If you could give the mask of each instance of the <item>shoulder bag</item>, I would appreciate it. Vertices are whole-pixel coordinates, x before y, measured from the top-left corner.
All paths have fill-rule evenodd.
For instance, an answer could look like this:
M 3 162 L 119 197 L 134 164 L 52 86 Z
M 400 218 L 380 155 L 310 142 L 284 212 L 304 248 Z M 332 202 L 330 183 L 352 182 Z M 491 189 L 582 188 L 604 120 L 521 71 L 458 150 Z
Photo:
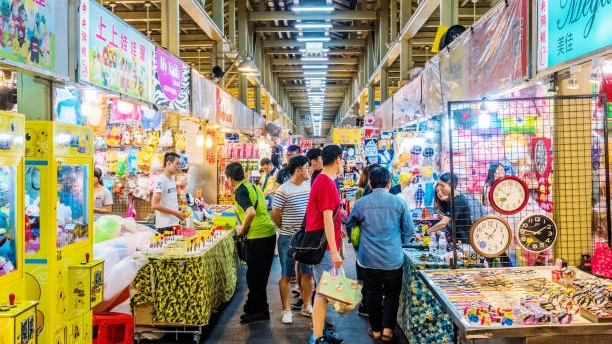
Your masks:
M 324 228 L 319 230 L 310 231 L 306 232 L 306 213 L 305 215 L 300 228 L 293 236 L 290 242 L 288 253 L 294 260 L 306 264 L 319 264 L 324 256 L 327 246 L 327 241 Z M 332 218 L 335 219 L 339 212 L 339 207 L 334 213 Z
M 247 240 L 248 228 L 243 234 L 239 235 L 236 232 L 234 235 L 235 245 L 236 249 L 239 259 L 246 262 L 247 258 L 247 248 L 248 244 Z M 257 212 L 258 201 L 259 201 L 257 190 L 253 187 L 256 197 L 254 207 Z

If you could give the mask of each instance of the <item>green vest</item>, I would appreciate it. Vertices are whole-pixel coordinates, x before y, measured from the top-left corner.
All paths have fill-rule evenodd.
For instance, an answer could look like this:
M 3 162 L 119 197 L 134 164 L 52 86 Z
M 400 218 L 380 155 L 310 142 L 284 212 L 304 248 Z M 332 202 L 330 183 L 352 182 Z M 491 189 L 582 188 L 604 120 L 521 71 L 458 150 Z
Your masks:
M 256 213 L 252 222 L 248 230 L 247 238 L 252 239 L 265 238 L 276 234 L 275 226 L 267 210 L 267 202 L 261 189 L 254 186 L 245 180 L 236 188 L 243 184 L 247 188 L 251 202 L 254 207 L 257 201 Z M 235 200 L 236 215 L 241 222 L 243 222 L 245 217 L 245 210 L 241 208 L 237 201 Z

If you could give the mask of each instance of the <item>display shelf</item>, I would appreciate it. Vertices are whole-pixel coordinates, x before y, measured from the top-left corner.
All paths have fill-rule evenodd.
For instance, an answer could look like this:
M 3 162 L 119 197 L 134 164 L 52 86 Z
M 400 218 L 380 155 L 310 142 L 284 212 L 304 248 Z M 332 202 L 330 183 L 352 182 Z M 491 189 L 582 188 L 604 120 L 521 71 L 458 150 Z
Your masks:
M 488 343 L 495 339 L 495 343 L 550 343 L 554 342 L 566 343 L 570 340 L 575 340 L 580 336 L 580 342 L 590 339 L 601 340 L 612 334 L 612 324 L 591 322 L 574 309 L 571 323 L 567 324 L 549 322 L 526 326 L 516 314 L 511 317 L 513 323 L 508 326 L 495 323 L 471 322 L 464 313 L 469 305 L 491 305 L 492 309 L 509 309 L 518 307 L 523 303 L 540 299 L 549 291 L 554 290 L 564 292 L 580 292 L 578 280 L 608 285 L 608 281 L 601 280 L 580 271 L 576 271 L 576 276 L 571 285 L 565 285 L 553 282 L 551 278 L 553 267 L 531 267 L 529 268 L 509 268 L 489 269 L 420 271 L 422 279 L 443 309 L 451 318 L 456 328 L 457 342 Z M 546 342 L 541 340 L 542 336 L 546 336 Z

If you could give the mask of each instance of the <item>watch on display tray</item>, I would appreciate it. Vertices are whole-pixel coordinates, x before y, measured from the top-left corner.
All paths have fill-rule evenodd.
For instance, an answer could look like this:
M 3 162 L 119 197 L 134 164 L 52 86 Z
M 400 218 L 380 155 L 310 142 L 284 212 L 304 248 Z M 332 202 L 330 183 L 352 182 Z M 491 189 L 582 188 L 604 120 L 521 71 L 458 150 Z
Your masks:
M 507 250 L 512 240 L 512 232 L 510 227 L 504 219 L 496 216 L 484 216 L 473 223 L 470 232 L 470 241 L 474 251 L 480 255 L 488 258 L 497 257 Z
M 506 176 L 496 180 L 491 186 L 488 197 L 492 208 L 501 214 L 510 215 L 520 212 L 527 204 L 529 196 L 529 190 L 527 184 L 519 178 L 515 176 Z
M 557 228 L 553 220 L 547 216 L 538 214 L 534 214 L 525 217 L 520 221 L 518 229 L 518 238 L 519 243 L 525 250 L 533 252 L 541 252 L 551 247 L 555 242 L 558 233 Z

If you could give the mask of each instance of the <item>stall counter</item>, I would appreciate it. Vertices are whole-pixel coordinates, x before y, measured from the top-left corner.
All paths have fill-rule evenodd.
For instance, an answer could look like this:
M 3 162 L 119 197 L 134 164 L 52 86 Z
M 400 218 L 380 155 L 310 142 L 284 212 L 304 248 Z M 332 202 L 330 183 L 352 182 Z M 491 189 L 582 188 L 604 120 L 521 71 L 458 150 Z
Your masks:
M 195 255 L 180 254 L 153 256 L 149 256 L 149 263 L 139 271 L 131 285 L 132 293 L 132 304 L 134 311 L 136 325 L 182 325 L 203 326 L 208 324 L 212 312 L 223 303 L 231 299 L 235 291 L 237 280 L 237 261 L 235 255 L 234 242 L 233 238 L 234 230 L 225 230 L 220 238 L 208 249 Z

